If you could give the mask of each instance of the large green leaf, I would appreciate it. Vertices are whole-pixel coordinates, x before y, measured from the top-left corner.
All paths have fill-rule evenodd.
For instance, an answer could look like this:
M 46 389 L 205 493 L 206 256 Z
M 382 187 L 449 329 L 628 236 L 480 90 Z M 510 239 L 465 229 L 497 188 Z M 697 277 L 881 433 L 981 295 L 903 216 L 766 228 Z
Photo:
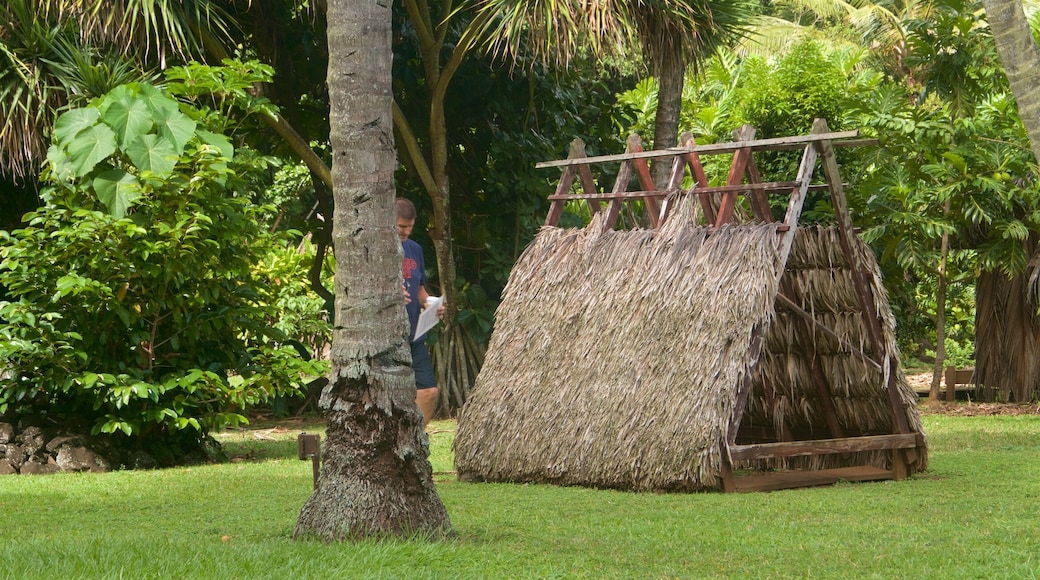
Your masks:
M 222 156 L 230 160 L 233 159 L 234 147 L 224 135 L 203 130 L 199 130 L 197 133 L 202 141 L 206 144 L 215 148 L 219 151 Z
M 136 177 L 119 168 L 113 168 L 98 175 L 93 181 L 93 185 L 98 198 L 108 209 L 110 214 L 118 218 L 124 217 L 132 203 L 142 195 L 138 181 Z
M 66 143 L 82 130 L 92 126 L 96 124 L 100 118 L 100 114 L 96 108 L 81 108 L 68 111 L 59 116 L 55 122 L 53 130 L 54 141 L 62 144 Z
M 153 114 L 158 114 L 164 112 L 178 111 L 178 102 L 154 86 L 147 84 L 142 84 L 139 88 L 139 97 L 148 107 Z
M 174 146 L 178 155 L 183 153 L 186 144 L 195 133 L 197 123 L 186 115 L 182 113 L 175 107 L 171 109 L 162 109 L 154 111 L 155 118 L 158 128 L 159 134 L 170 141 Z
M 106 100 L 112 99 L 105 110 L 103 117 L 104 122 L 113 129 L 118 139 L 118 143 L 125 147 L 139 136 L 151 132 L 153 121 L 148 106 L 140 99 L 128 91 L 122 91 L 117 94 L 114 90 Z
M 149 170 L 161 175 L 169 174 L 175 167 L 179 157 L 173 144 L 167 138 L 152 134 L 140 135 L 125 147 L 125 153 L 139 170 Z
M 98 124 L 79 131 L 68 144 L 66 149 L 68 156 L 62 163 L 77 177 L 82 177 L 91 171 L 98 163 L 112 155 L 116 150 L 116 135 L 108 126 Z M 56 162 L 56 169 L 60 174 L 64 172 Z

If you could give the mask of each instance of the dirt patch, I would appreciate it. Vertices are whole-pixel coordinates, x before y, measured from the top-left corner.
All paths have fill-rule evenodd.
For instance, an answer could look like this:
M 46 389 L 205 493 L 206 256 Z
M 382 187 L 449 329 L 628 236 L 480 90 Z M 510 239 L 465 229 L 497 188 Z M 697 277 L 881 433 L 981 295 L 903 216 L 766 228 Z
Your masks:
M 926 398 L 933 376 L 931 372 L 908 374 L 906 378 L 909 385 L 923 395 L 919 408 L 923 414 L 939 414 L 955 416 L 1017 415 L 1040 415 L 1040 405 L 1033 403 L 983 403 L 968 401 L 947 402 L 943 401 L 930 401 Z M 940 395 L 944 392 L 945 382 L 941 379 L 940 388 Z
M 1018 415 L 1040 415 L 1040 405 L 1034 404 L 998 403 L 952 402 L 931 402 L 923 400 L 919 407 L 922 414 L 938 414 L 954 416 Z

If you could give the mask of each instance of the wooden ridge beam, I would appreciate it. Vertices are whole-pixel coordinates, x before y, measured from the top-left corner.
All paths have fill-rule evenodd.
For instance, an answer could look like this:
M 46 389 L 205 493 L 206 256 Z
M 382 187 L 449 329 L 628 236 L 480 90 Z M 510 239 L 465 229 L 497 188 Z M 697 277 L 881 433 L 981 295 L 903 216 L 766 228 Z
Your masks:
M 838 141 L 842 139 L 850 139 L 858 136 L 857 130 L 839 132 L 817 133 L 808 135 L 754 140 L 745 142 L 739 141 L 700 145 L 691 148 L 685 147 L 676 147 L 660 150 L 588 157 L 574 158 L 536 163 L 535 168 L 562 167 L 586 164 L 622 161 L 628 159 L 649 159 L 673 156 L 680 154 L 695 153 L 699 155 L 731 153 L 743 148 L 759 150 L 796 149 L 807 143 L 825 140 L 834 141 L 833 147 L 869 145 L 872 140 Z

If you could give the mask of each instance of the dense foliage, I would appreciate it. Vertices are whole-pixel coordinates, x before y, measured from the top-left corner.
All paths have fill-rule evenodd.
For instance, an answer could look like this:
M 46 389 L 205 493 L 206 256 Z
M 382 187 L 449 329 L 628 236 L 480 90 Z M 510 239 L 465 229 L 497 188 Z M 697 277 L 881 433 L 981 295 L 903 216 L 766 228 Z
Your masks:
M 130 84 L 58 118 L 48 159 L 46 204 L 27 217 L 27 226 L 4 236 L 0 283 L 7 287 L 11 301 L 0 303 L 0 356 L 9 363 L 0 394 L 0 411 L 15 416 L 30 415 L 68 424 L 81 424 L 118 442 L 149 450 L 163 463 L 197 449 L 209 431 L 242 423 L 246 409 L 279 394 L 297 391 L 301 374 L 322 372 L 314 363 L 306 362 L 272 322 L 281 318 L 275 303 L 288 280 L 264 275 L 256 268 L 279 240 L 262 226 L 269 208 L 253 204 L 250 198 L 260 185 L 256 180 L 268 161 L 243 148 L 236 150 L 225 136 L 204 129 L 207 117 L 147 84 Z

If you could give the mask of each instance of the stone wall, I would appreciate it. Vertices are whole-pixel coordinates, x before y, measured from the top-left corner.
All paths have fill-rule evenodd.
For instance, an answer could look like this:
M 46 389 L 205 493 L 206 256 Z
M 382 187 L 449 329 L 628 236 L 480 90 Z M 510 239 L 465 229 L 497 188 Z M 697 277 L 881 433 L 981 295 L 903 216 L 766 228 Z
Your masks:
M 0 422 L 0 475 L 15 474 L 48 474 L 60 472 L 106 472 L 112 468 L 109 461 L 94 451 L 92 443 L 89 438 L 81 435 L 60 433 L 56 430 L 47 429 L 31 424 Z

